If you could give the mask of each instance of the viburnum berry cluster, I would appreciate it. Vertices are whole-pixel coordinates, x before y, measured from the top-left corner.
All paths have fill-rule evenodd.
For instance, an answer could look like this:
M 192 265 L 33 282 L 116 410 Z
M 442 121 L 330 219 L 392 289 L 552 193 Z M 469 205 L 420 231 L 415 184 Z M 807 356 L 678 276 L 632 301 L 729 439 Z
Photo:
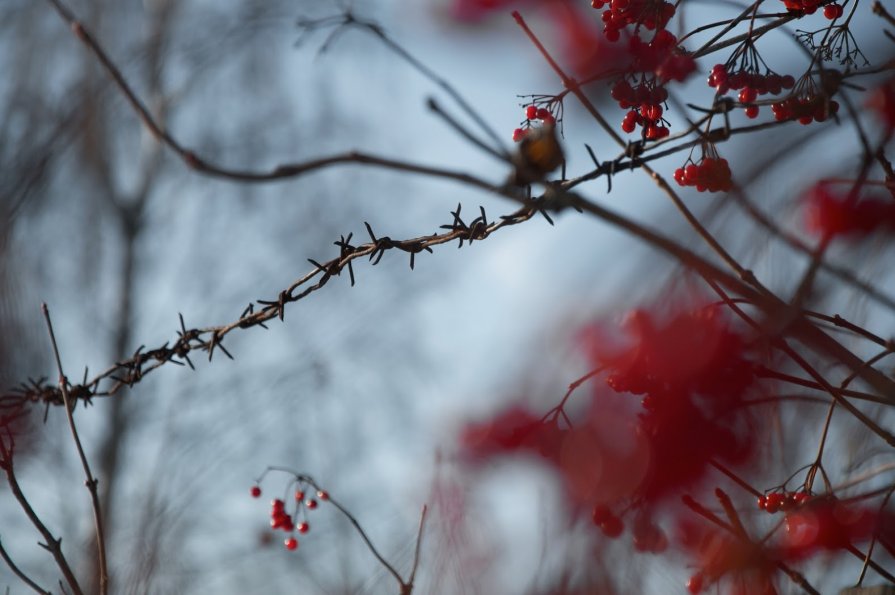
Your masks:
M 727 160 L 719 156 L 713 145 L 709 145 L 708 149 L 699 161 L 693 162 L 691 157 L 685 165 L 674 170 L 673 176 L 678 185 L 694 187 L 700 192 L 728 192 L 732 187 L 732 174 Z
M 695 62 L 688 54 L 677 48 L 677 38 L 666 29 L 658 29 L 648 43 L 635 34 L 629 38 L 627 48 L 630 61 L 623 74 L 614 81 L 611 91 L 611 95 L 621 108 L 629 110 L 624 119 L 621 128 L 627 133 L 632 133 L 639 126 L 642 130 L 642 137 L 648 140 L 658 140 L 669 135 L 667 121 L 662 118 L 663 106 L 668 98 L 668 92 L 665 86 L 669 81 L 684 81 L 695 69 Z
M 774 491 L 759 497 L 757 501 L 757 505 L 760 510 L 764 510 L 770 514 L 774 514 L 779 511 L 788 511 L 800 506 L 811 499 L 811 494 L 803 490 L 793 492 L 779 491 Z
M 601 14 L 604 25 L 604 32 L 608 40 L 617 41 L 620 37 L 620 32 L 627 27 L 631 26 L 636 30 L 642 27 L 648 30 L 663 30 L 675 13 L 675 5 L 661 0 L 600 0 L 592 0 L 591 6 L 596 9 L 607 9 Z
M 276 498 L 271 501 L 270 518 L 270 529 L 275 530 L 281 530 L 289 536 L 283 541 L 286 549 L 292 551 L 298 549 L 299 543 L 295 533 L 304 534 L 309 533 L 310 525 L 307 519 L 307 512 L 318 509 L 319 501 L 329 501 L 329 495 L 327 491 L 317 488 L 310 479 L 305 476 L 296 475 L 287 489 L 291 491 L 292 499 Z M 256 483 L 249 492 L 253 498 L 259 498 L 262 494 L 261 486 Z
M 648 81 L 634 87 L 623 77 L 614 84 L 611 93 L 612 97 L 617 101 L 619 106 L 629 110 L 622 121 L 621 128 L 625 133 L 633 133 L 638 126 L 642 128 L 644 138 L 655 140 L 668 136 L 670 132 L 662 117 L 663 111 L 662 106 L 668 97 L 668 91 L 662 86 L 656 86 L 655 81 Z
M 751 413 L 738 405 L 754 385 L 755 377 L 746 339 L 730 328 L 715 307 L 705 307 L 676 313 L 662 324 L 646 311 L 633 312 L 624 326 L 631 339 L 626 347 L 614 348 L 601 329 L 595 328 L 583 340 L 611 393 L 597 387 L 586 411 L 567 429 L 558 420 L 566 415 L 561 406 L 541 418 L 518 406 L 510 407 L 485 423 L 466 426 L 462 438 L 466 458 L 474 462 L 513 452 L 530 452 L 549 462 L 560 471 L 569 499 L 577 507 L 590 507 L 592 521 L 607 538 L 618 538 L 625 533 L 625 516 L 631 516 L 631 541 L 637 552 L 660 553 L 668 547 L 669 537 L 657 522 L 680 489 L 698 484 L 713 464 L 741 464 L 750 458 L 750 440 L 745 438 Z M 619 444 L 618 427 L 634 426 L 628 444 Z M 639 396 L 639 406 L 632 417 L 628 395 Z M 595 459 L 601 462 L 597 468 L 587 464 Z
M 796 120 L 803 125 L 807 125 L 813 122 L 823 122 L 839 112 L 839 103 L 824 96 L 809 94 L 802 96 L 791 96 L 784 100 L 772 104 L 772 111 L 777 121 L 788 120 Z
M 669 136 L 667 121 L 662 118 L 663 107 L 669 95 L 665 85 L 670 81 L 684 81 L 696 68 L 694 59 L 678 45 L 677 37 L 665 28 L 675 13 L 674 4 L 653 0 L 613 0 L 609 2 L 593 1 L 592 6 L 598 9 L 607 8 L 602 14 L 605 38 L 613 43 L 621 40 L 621 31 L 630 27 L 626 50 L 628 62 L 613 84 L 611 94 L 622 109 L 629 110 L 623 119 L 621 127 L 624 132 L 632 133 L 640 126 L 642 137 L 647 140 L 658 140 Z M 654 32 L 647 38 L 640 36 L 643 31 Z
M 512 137 L 514 142 L 520 142 L 528 133 L 534 123 L 540 126 L 554 126 L 562 119 L 553 113 L 555 109 L 558 114 L 561 109 L 561 103 L 554 98 L 542 96 L 538 98 L 533 98 L 533 102 L 524 106 L 525 120 L 513 132 Z
M 867 196 L 865 191 L 860 197 L 854 190 L 856 182 L 847 180 L 835 182 L 821 180 L 809 188 L 803 197 L 806 207 L 806 222 L 808 229 L 818 234 L 833 237 L 840 236 L 854 238 L 862 238 L 878 231 L 895 232 L 895 202 L 891 197 Z
M 784 90 L 792 89 L 796 82 L 791 75 L 781 75 L 769 70 L 764 73 L 756 72 L 749 69 L 742 69 L 731 72 L 728 64 L 715 64 L 707 80 L 709 87 L 715 88 L 718 95 L 723 95 L 732 90 L 739 91 L 738 98 L 739 102 L 744 105 L 745 115 L 750 118 L 756 118 L 759 114 L 760 108 L 755 103 L 761 95 L 778 95 Z

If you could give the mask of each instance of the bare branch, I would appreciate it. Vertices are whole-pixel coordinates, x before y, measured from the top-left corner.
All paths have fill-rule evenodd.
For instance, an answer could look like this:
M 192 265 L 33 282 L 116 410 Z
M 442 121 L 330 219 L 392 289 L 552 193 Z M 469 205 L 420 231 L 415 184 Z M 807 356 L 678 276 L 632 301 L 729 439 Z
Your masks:
M 106 563 L 106 552 L 102 517 L 97 487 L 97 480 L 93 475 L 79 437 L 73 417 L 73 413 L 75 402 L 71 399 L 68 389 L 68 380 L 64 374 L 61 359 L 48 308 L 44 302 L 42 309 L 49 335 L 59 375 L 58 383 L 62 396 L 69 426 L 83 469 L 86 480 L 86 484 L 91 497 L 95 526 L 95 530 L 98 548 L 98 557 L 100 578 L 100 594 L 105 595 L 108 591 L 108 573 Z

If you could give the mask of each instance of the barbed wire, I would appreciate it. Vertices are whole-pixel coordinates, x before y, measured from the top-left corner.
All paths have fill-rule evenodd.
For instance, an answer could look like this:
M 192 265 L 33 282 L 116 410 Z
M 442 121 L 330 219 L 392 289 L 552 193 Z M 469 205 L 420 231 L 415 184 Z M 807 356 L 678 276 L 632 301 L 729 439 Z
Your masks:
M 188 327 L 180 314 L 176 340 L 148 350 L 141 345 L 130 358 L 120 361 L 90 379 L 86 369 L 81 383 L 68 384 L 69 396 L 73 403 L 91 404 L 93 398 L 111 396 L 126 386 L 133 387 L 149 373 L 169 363 L 195 369 L 189 354 L 199 351 L 206 353 L 210 362 L 216 349 L 232 360 L 233 356 L 223 345 L 224 338 L 235 330 L 257 327 L 267 328 L 265 323 L 274 319 L 284 320 L 287 305 L 300 301 L 318 290 L 347 269 L 351 286 L 355 286 L 354 261 L 366 257 L 375 267 L 387 251 L 398 251 L 409 255 L 409 267 L 414 270 L 417 254 L 424 252 L 432 253 L 435 246 L 457 241 L 459 248 L 485 239 L 499 230 L 525 222 L 540 212 L 549 220 L 546 210 L 548 205 L 542 200 L 490 221 L 483 206 L 479 208 L 479 214 L 467 223 L 461 215 L 462 205 L 451 211 L 451 222 L 440 226 L 443 232 L 409 239 L 395 240 L 387 236 L 377 236 L 369 223 L 364 223 L 371 241 L 361 244 L 352 244 L 353 234 L 343 235 L 333 244 L 339 248 L 339 255 L 323 263 L 308 258 L 314 268 L 281 291 L 272 299 L 258 299 L 248 305 L 236 320 L 222 325 L 202 328 Z M 47 407 L 64 405 L 64 399 L 60 387 L 49 384 L 46 378 L 28 380 L 0 397 L 0 427 L 23 415 L 27 406 L 41 404 Z

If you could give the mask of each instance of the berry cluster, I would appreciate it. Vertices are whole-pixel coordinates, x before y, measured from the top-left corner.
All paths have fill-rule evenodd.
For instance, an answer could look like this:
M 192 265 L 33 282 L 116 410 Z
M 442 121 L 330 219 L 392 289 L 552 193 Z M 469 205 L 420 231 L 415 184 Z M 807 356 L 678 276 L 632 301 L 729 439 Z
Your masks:
M 629 40 L 627 49 L 631 62 L 627 69 L 629 73 L 641 73 L 655 75 L 659 82 L 663 84 L 669 80 L 682 81 L 696 69 L 695 62 L 691 56 L 678 48 L 677 38 L 670 32 L 664 29 L 655 32 L 651 40 L 647 43 L 638 36 L 632 36 Z
M 271 529 L 283 531 L 289 535 L 284 542 L 284 546 L 291 551 L 297 549 L 299 544 L 294 534 L 296 532 L 304 534 L 310 530 L 310 524 L 304 519 L 305 511 L 317 509 L 318 505 L 318 500 L 325 501 L 329 499 L 328 493 L 323 490 L 316 491 L 316 498 L 306 496 L 304 489 L 298 488 L 294 493 L 295 506 L 293 511 L 289 512 L 285 501 L 281 499 L 271 500 L 270 525 Z M 262 493 L 260 486 L 256 485 L 251 488 L 250 493 L 252 497 L 259 498 Z
M 662 117 L 663 113 L 662 104 L 668 99 L 668 92 L 663 86 L 650 82 L 640 84 L 634 87 L 626 79 L 621 78 L 612 86 L 611 95 L 618 103 L 621 108 L 629 110 L 624 117 L 621 127 L 624 132 L 631 133 L 639 126 L 643 128 L 643 137 L 652 140 L 657 140 L 668 136 L 670 132 Z
M 557 123 L 557 118 L 547 107 L 540 107 L 534 104 L 525 107 L 525 114 L 526 118 L 519 128 L 514 129 L 512 138 L 514 142 L 520 142 L 528 133 L 531 128 L 532 121 L 538 121 L 543 125 L 553 126 Z
M 677 168 L 674 173 L 674 179 L 680 186 L 695 186 L 699 192 L 707 191 L 711 192 L 728 191 L 732 188 L 732 175 L 727 160 L 716 155 L 714 157 L 706 156 L 697 163 L 691 162 L 683 167 Z
M 662 553 L 668 548 L 668 539 L 665 533 L 645 515 L 641 515 L 635 520 L 632 532 L 633 545 L 636 551 L 644 553 Z M 597 504 L 592 510 L 592 521 L 601 531 L 607 537 L 614 539 L 620 536 L 624 530 L 624 523 L 620 517 L 611 511 L 609 507 L 604 504 Z
M 632 61 L 628 67 L 625 75 L 616 81 L 611 91 L 611 95 L 623 109 L 631 109 L 623 122 L 622 129 L 630 134 L 638 125 L 642 127 L 644 139 L 655 140 L 668 136 L 668 130 L 661 118 L 663 105 L 669 96 L 664 85 L 670 80 L 682 81 L 695 70 L 695 63 L 692 57 L 677 48 L 677 38 L 666 30 L 658 30 L 650 42 L 645 42 L 635 35 L 630 38 L 628 51 Z
M 764 73 L 741 70 L 731 73 L 727 64 L 715 64 L 708 78 L 708 85 L 716 90 L 717 94 L 722 95 L 727 93 L 731 90 L 739 91 L 738 100 L 744 104 L 753 104 L 759 96 L 768 94 L 777 95 L 784 90 L 793 89 L 796 80 L 790 75 L 782 75 L 769 71 Z M 746 105 L 745 112 L 748 118 L 758 117 L 759 109 L 758 105 Z
M 895 204 L 890 200 L 879 198 L 865 198 L 851 201 L 846 191 L 837 191 L 830 183 L 821 181 L 808 190 L 804 199 L 807 204 L 807 228 L 821 235 L 863 237 L 881 229 L 895 230 Z
M 604 32 L 608 41 L 617 41 L 620 37 L 620 31 L 631 24 L 636 28 L 642 26 L 648 30 L 661 30 L 665 28 L 668 22 L 675 13 L 675 6 L 671 3 L 660 0 L 592 0 L 591 4 L 594 9 L 601 9 L 608 5 L 607 9 L 601 15 L 604 25 Z
M 758 508 L 772 514 L 781 511 L 786 512 L 802 505 L 811 499 L 811 495 L 807 491 L 783 492 L 773 492 L 759 497 L 757 503 Z
M 808 94 L 804 97 L 792 96 L 782 101 L 772 104 L 772 110 L 777 121 L 796 119 L 803 125 L 807 125 L 813 122 L 823 122 L 839 111 L 839 103 L 822 96 Z
M 646 502 L 659 498 L 682 485 L 690 484 L 702 476 L 711 458 L 734 460 L 748 455 L 746 444 L 732 427 L 734 417 L 728 415 L 754 382 L 752 365 L 744 356 L 745 346 L 740 336 L 728 329 L 715 309 L 681 313 L 660 326 L 648 312 L 634 312 L 627 324 L 632 337 L 631 345 L 621 350 L 606 352 L 606 346 L 595 345 L 595 359 L 608 370 L 607 385 L 617 392 L 644 395 L 641 403 L 643 408 L 638 417 L 638 429 L 652 455 L 650 470 L 639 487 L 637 497 Z

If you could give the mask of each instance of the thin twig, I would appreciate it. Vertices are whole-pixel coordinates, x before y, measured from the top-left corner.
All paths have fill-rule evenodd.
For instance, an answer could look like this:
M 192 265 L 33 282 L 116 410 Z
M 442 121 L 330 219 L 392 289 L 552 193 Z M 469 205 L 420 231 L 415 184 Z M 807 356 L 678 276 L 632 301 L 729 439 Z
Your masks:
M 342 515 L 346 517 L 361 537 L 367 547 L 378 561 L 395 579 L 400 586 L 399 595 L 412 595 L 413 581 L 417 567 L 424 523 L 427 511 L 427 506 L 423 505 L 419 526 L 413 568 L 409 579 L 405 581 L 397 570 L 379 552 L 355 516 L 344 506 L 337 501 L 327 492 L 326 501 L 334 506 Z M 277 471 L 287 473 L 294 476 L 296 481 L 312 486 L 319 493 L 323 491 L 322 487 L 309 475 L 297 472 L 287 467 L 281 466 L 268 466 L 262 474 L 255 480 L 259 485 L 270 471 Z
M 341 164 L 358 164 L 454 180 L 463 184 L 498 193 L 501 188 L 466 173 L 382 157 L 358 151 L 352 151 L 313 159 L 303 162 L 279 165 L 268 171 L 244 170 L 229 168 L 208 161 L 183 145 L 157 121 L 124 77 L 120 70 L 92 34 L 60 0 L 46 0 L 53 5 L 59 14 L 69 25 L 76 37 L 94 54 L 144 125 L 155 138 L 173 151 L 191 168 L 209 176 L 243 182 L 265 182 L 295 178 L 325 168 Z
M 421 512 L 415 548 L 412 567 L 411 571 L 406 583 L 407 587 L 407 595 L 409 595 L 414 585 L 416 573 L 419 565 L 423 533 L 428 506 L 424 504 Z
M 56 539 L 34 510 L 21 488 L 14 471 L 13 456 L 14 445 L 10 434 L 10 443 L 8 447 L 0 435 L 0 462 L 4 463 L 0 466 L 5 472 L 8 484 L 15 498 L 28 518 L 44 539 L 45 543 L 41 544 L 53 557 L 64 578 L 72 590 L 73 595 L 84 595 L 76 577 L 62 551 L 61 544 L 61 539 Z
M 0 556 L 15 575 L 34 591 L 43 595 L 51 595 L 51 593 L 41 587 L 19 568 L 14 562 L 0 541 Z
M 98 550 L 100 595 L 106 595 L 108 591 L 108 577 L 106 553 L 103 524 L 97 487 L 98 481 L 93 475 L 79 436 L 73 417 L 75 401 L 71 399 L 68 389 L 68 380 L 64 374 L 58 346 L 55 336 L 47 304 L 43 302 L 42 311 L 48 331 L 59 375 L 58 383 L 62 396 L 69 426 L 83 469 L 86 479 L 85 483 L 91 496 Z

